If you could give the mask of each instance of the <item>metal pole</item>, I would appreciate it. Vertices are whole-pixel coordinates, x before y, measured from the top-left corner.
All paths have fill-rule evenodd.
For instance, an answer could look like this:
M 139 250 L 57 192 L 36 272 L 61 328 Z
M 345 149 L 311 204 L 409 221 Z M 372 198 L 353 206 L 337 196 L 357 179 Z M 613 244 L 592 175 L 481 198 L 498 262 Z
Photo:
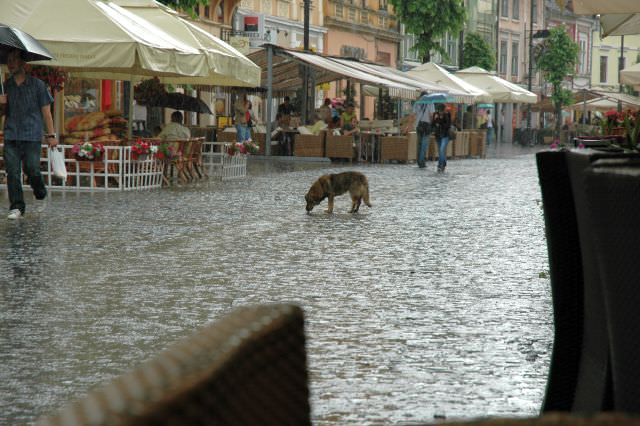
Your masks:
M 528 47 L 529 51 L 528 66 L 528 91 L 532 92 L 532 84 L 533 62 L 533 23 L 534 5 L 533 0 L 529 0 L 530 2 L 530 23 L 529 36 Z M 531 138 L 531 126 L 532 110 L 530 102 L 527 107 L 527 138 L 528 143 L 532 143 Z
M 624 60 L 624 35 L 621 36 L 620 56 L 618 66 L 619 91 L 621 94 L 623 91 L 623 86 L 621 82 L 621 72 L 623 68 Z M 618 112 L 622 112 L 622 103 L 619 99 L 618 104 Z
M 309 74 L 307 64 L 303 65 L 302 100 L 302 124 L 306 126 L 307 122 L 309 109 L 309 98 L 308 94 L 309 88 Z M 309 30 L 310 8 L 310 0 L 304 0 L 304 15 L 303 38 L 303 48 L 305 52 L 309 52 Z
M 265 149 L 265 155 L 270 157 L 271 153 L 271 143 L 272 121 L 272 105 L 273 95 L 272 91 L 273 75 L 273 47 L 271 44 L 267 44 L 267 101 L 266 110 L 267 118 L 266 122 Z

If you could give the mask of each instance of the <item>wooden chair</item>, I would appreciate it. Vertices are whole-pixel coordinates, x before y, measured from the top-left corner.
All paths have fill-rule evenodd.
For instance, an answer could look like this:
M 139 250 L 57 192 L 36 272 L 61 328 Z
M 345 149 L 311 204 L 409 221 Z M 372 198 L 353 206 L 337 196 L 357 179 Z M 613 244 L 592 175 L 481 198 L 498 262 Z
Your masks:
M 222 319 L 206 327 L 106 385 L 92 391 L 85 397 L 61 410 L 58 414 L 38 420 L 38 425 L 142 425 L 311 425 L 303 311 L 294 305 L 263 305 L 237 309 Z
M 181 183 L 185 183 L 189 181 L 189 177 L 187 176 L 185 168 L 186 164 L 185 159 L 186 145 L 187 141 L 183 140 L 177 140 L 168 142 L 174 154 L 172 158 L 167 160 L 165 164 L 165 172 L 163 178 L 164 185 L 169 185 L 173 177 L 174 170 L 175 170 L 176 176 Z
M 190 175 L 194 178 L 194 171 L 198 178 L 200 179 L 207 175 L 203 171 L 202 156 L 202 146 L 205 140 L 204 136 L 190 139 L 191 145 L 186 162 L 186 167 Z

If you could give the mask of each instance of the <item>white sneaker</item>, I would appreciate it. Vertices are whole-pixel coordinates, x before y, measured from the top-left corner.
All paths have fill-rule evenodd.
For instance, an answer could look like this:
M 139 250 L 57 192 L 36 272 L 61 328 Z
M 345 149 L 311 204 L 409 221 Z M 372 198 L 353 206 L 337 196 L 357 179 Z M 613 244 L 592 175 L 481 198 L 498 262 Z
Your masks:
M 39 213 L 40 213 L 44 212 L 47 204 L 47 198 L 45 197 L 45 198 L 40 200 L 36 199 L 34 200 L 33 207 L 34 212 Z
M 18 209 L 11 209 L 7 217 L 8 219 L 13 220 L 19 219 L 22 215 L 21 211 Z

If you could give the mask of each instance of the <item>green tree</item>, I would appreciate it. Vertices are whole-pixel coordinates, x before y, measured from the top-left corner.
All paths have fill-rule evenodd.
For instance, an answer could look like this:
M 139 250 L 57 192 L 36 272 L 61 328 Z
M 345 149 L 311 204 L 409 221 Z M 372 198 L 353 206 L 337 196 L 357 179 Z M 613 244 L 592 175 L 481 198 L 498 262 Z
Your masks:
M 537 66 L 543 73 L 546 80 L 552 84 L 552 101 L 555 110 L 556 124 L 556 135 L 559 135 L 560 129 L 562 124 L 561 119 L 562 106 L 570 104 L 572 100 L 572 93 L 568 90 L 563 88 L 562 84 L 565 78 L 574 74 L 578 58 L 579 46 L 569 37 L 563 24 L 550 30 L 549 36 L 541 43 L 537 46 L 535 55 Z
M 416 35 L 416 43 L 414 48 L 422 58 L 422 62 L 429 62 L 431 58 L 431 53 L 436 52 L 448 57 L 445 49 L 441 46 L 440 41 L 448 32 L 457 34 L 463 26 L 466 16 L 463 0 L 390 0 L 400 21 L 405 25 L 407 33 Z
M 478 66 L 486 70 L 492 70 L 495 65 L 495 54 L 492 48 L 489 44 L 483 37 L 476 33 L 470 33 L 465 35 L 465 38 L 463 48 L 463 59 L 462 68 L 465 68 L 473 66 Z
M 209 4 L 209 0 L 159 0 L 159 2 L 164 4 L 175 9 L 179 9 L 187 13 L 192 17 L 196 17 L 197 15 L 196 10 L 197 6 L 201 5 L 205 5 L 205 6 Z

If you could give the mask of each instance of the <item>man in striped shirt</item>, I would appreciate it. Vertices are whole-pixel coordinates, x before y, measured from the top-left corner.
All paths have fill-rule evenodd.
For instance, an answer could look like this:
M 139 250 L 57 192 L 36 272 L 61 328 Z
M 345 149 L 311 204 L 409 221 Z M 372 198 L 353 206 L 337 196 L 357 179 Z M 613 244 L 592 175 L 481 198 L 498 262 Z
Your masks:
M 417 163 L 420 168 L 424 168 L 429 138 L 432 131 L 432 115 L 434 112 L 434 108 L 433 104 L 416 102 L 413 106 L 414 121 L 416 125 L 417 140 L 419 145 L 419 151 Z M 421 97 L 428 93 L 423 92 Z
M 6 115 L 4 130 L 4 149 L 3 153 L 7 177 L 7 182 L 10 204 L 8 219 L 17 219 L 24 215 L 26 206 L 24 200 L 21 180 L 23 167 L 28 177 L 36 199 L 40 205 L 46 197 L 47 193 L 43 178 L 40 172 L 40 156 L 44 127 L 47 129 L 46 140 L 51 148 L 59 144 L 54 129 L 50 106 L 53 102 L 53 98 L 42 81 L 25 73 L 25 63 L 19 50 L 12 50 L 8 56 L 7 65 L 11 75 L 5 84 L 6 94 L 0 95 L 0 112 Z

